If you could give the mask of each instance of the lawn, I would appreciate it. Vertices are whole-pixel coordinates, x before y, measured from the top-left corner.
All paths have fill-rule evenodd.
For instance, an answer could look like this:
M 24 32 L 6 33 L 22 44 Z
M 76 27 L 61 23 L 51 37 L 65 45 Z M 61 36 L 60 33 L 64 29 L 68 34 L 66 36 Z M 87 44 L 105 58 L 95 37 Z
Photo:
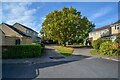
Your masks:
M 68 56 L 72 55 L 72 54 L 74 50 L 75 49 L 71 48 L 60 46 L 54 46 L 54 47 L 57 51 L 63 55 Z

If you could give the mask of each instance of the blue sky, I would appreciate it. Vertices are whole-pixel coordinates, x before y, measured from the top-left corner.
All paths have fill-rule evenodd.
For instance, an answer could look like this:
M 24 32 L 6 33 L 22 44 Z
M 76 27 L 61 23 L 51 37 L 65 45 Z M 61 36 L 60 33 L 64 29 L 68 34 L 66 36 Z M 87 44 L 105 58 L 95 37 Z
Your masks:
M 25 2 L 27 3 L 23 2 L 22 3 L 18 2 L 9 2 L 7 3 L 2 3 L 2 9 L 1 8 L 0 10 L 2 10 L 2 18 L 2 22 L 8 23 L 8 24 L 12 25 L 17 22 L 27 26 L 37 31 L 38 32 L 40 31 L 42 22 L 44 21 L 46 15 L 51 12 L 55 10 L 60 10 L 64 7 L 68 7 L 72 6 L 72 7 L 77 9 L 77 11 L 80 11 L 82 15 L 83 16 L 87 16 L 89 20 L 93 22 L 94 24 L 95 22 L 96 28 L 104 26 L 108 24 L 110 24 L 116 22 L 118 19 L 118 3 L 116 2 Z

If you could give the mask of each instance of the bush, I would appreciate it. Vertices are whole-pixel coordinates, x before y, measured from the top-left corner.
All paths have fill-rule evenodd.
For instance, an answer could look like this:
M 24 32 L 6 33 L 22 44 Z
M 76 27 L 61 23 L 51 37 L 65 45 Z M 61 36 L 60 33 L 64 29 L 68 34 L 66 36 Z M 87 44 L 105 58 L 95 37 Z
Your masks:
M 45 47 L 45 44 L 43 43 L 41 43 L 41 47 Z
M 120 41 L 120 36 L 119 34 L 115 40 L 115 42 L 119 43 Z
M 2 58 L 29 58 L 33 57 L 40 56 L 42 55 L 42 51 L 40 50 L 42 50 L 41 45 L 13 45 L 11 46 L 2 46 Z
M 100 46 L 100 50 L 99 50 L 101 54 L 105 55 L 114 56 L 118 54 L 115 54 L 115 51 L 117 51 L 117 49 L 113 49 L 113 45 L 112 47 L 113 43 L 109 41 L 105 41 L 107 42 L 103 42 Z
M 112 45 L 112 49 L 118 49 L 119 48 L 119 44 L 117 42 L 113 42 Z
M 41 43 L 41 52 L 43 53 L 45 45 L 44 43 Z
M 103 42 L 107 42 L 105 41 L 112 42 L 110 40 L 106 40 L 98 39 L 92 42 L 92 44 L 93 48 L 97 50 L 99 50 L 100 46 Z
M 100 44 L 104 41 L 100 39 L 98 39 L 92 42 L 92 44 L 93 48 L 98 50 L 100 46 Z
M 118 49 L 114 52 L 115 55 L 120 56 L 120 48 Z
M 120 34 L 119 34 L 115 40 L 115 43 L 116 41 L 119 45 L 118 45 L 120 49 Z

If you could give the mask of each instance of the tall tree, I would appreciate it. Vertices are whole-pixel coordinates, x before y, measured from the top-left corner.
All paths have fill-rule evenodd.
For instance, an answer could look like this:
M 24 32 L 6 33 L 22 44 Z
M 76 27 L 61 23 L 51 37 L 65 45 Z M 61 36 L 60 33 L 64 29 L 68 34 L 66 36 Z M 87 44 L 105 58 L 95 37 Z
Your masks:
M 64 46 L 66 46 L 65 44 L 67 41 L 71 41 L 76 40 L 82 38 L 84 38 L 89 31 L 92 31 L 90 30 L 94 27 L 92 23 L 93 22 L 91 22 L 86 18 L 88 17 L 82 17 L 81 12 L 77 11 L 75 8 L 69 7 L 71 8 L 64 7 L 63 9 L 59 11 L 57 10 L 55 10 L 55 11 L 48 14 L 42 25 L 42 28 L 40 32 L 41 32 L 42 36 L 43 36 L 52 40 L 57 41 L 60 43 L 64 44 Z

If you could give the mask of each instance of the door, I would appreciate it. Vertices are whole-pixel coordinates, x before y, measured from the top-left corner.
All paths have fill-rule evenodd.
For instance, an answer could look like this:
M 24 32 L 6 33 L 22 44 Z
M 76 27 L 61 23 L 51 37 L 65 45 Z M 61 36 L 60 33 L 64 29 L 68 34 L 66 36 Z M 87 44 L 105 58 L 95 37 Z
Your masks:
M 20 39 L 16 39 L 16 40 L 15 44 L 18 45 L 20 44 Z

